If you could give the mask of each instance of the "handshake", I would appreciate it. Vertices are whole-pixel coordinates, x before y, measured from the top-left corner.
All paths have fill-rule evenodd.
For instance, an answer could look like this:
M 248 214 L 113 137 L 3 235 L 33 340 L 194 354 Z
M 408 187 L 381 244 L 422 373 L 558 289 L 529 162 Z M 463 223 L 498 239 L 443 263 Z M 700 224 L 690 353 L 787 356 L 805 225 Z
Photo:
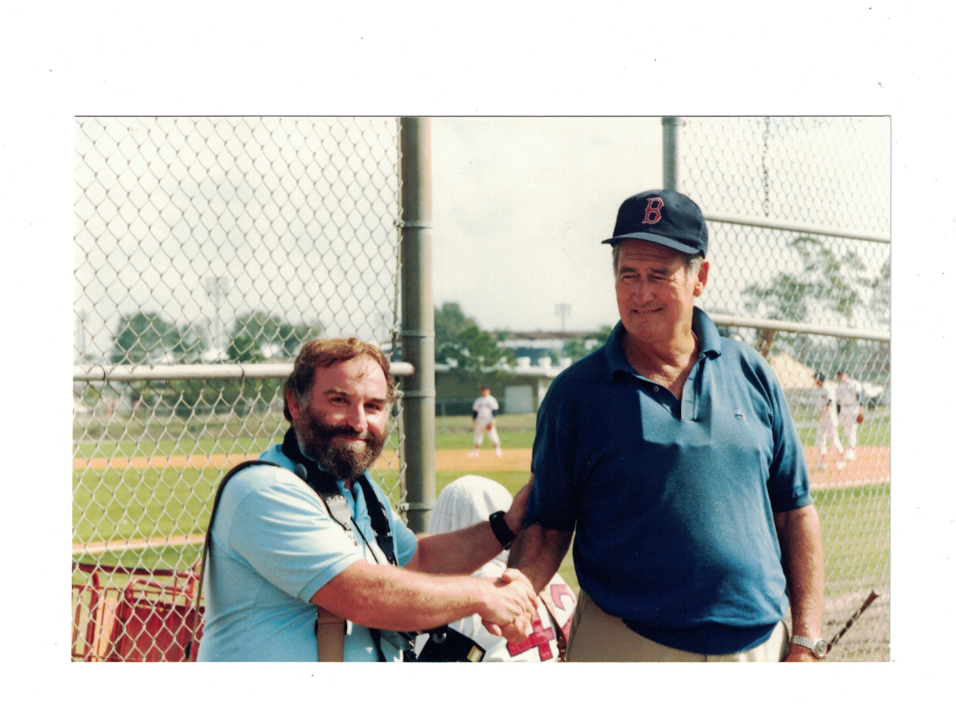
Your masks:
M 488 580 L 488 594 L 483 607 L 477 611 L 484 627 L 493 635 L 505 637 L 510 643 L 521 643 L 533 632 L 532 624 L 537 613 L 538 599 L 532 584 L 524 574 L 513 568 L 507 568 L 498 580 Z

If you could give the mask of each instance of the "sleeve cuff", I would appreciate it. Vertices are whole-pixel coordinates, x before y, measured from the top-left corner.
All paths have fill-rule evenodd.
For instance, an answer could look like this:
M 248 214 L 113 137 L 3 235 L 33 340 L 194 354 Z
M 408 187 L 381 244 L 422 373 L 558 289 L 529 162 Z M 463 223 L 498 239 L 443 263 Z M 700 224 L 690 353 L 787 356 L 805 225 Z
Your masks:
M 802 508 L 813 503 L 812 497 L 809 492 L 804 492 L 785 501 L 771 501 L 771 508 L 774 514 L 781 512 L 786 512 Z
M 308 582 L 300 592 L 298 598 L 308 603 L 314 594 L 330 581 L 354 563 L 363 559 L 361 556 L 354 555 L 344 557 L 318 575 Z

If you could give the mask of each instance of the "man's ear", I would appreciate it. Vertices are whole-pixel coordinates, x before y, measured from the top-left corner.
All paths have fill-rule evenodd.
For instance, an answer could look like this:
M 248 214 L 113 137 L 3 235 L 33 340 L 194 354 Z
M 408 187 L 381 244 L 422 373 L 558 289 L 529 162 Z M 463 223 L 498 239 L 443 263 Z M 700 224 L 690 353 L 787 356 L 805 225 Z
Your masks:
M 706 286 L 709 273 L 709 261 L 705 260 L 700 264 L 697 276 L 697 282 L 695 285 L 694 296 L 697 297 L 701 296 Z
M 294 394 L 290 389 L 285 392 L 286 400 L 293 423 L 297 422 L 300 414 L 300 410 L 298 404 L 298 396 Z

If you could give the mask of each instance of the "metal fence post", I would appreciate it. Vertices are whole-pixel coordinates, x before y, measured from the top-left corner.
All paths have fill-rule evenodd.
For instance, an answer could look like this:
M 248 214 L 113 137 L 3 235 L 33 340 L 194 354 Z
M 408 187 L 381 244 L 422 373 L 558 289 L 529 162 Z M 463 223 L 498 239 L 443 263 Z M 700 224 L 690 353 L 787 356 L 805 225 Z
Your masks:
M 679 154 L 679 131 L 682 120 L 677 117 L 662 117 L 663 133 L 663 176 L 662 180 L 664 188 L 679 192 L 678 158 Z
M 414 365 L 415 373 L 403 381 L 404 398 L 406 482 L 408 527 L 416 532 L 426 531 L 436 496 L 435 477 L 435 345 L 432 271 L 432 228 L 430 119 L 408 117 L 400 119 L 402 232 L 401 259 L 402 341 L 402 360 Z

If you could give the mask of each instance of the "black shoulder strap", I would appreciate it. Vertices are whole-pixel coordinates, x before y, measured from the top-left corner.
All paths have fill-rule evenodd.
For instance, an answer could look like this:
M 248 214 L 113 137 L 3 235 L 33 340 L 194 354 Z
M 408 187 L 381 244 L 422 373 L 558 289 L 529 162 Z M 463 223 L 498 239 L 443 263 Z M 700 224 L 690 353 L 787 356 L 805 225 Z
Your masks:
M 343 528 L 352 541 L 358 544 L 352 531 L 351 515 L 346 500 L 340 491 L 334 477 L 319 467 L 316 461 L 307 457 L 301 451 L 294 430 L 291 426 L 285 435 L 282 446 L 282 453 L 296 464 L 295 472 L 307 482 L 324 502 L 330 514 Z M 362 475 L 357 480 L 362 489 L 373 530 L 376 535 L 376 541 L 390 564 L 397 566 L 387 514 L 366 477 Z M 383 637 L 381 631 L 374 629 L 368 629 L 373 637 L 379 661 L 384 663 L 385 659 L 381 644 Z
M 300 450 L 294 429 L 290 427 L 285 435 L 281 451 L 307 474 L 304 479 L 325 502 L 331 515 L 353 539 L 350 513 L 345 498 L 341 493 L 333 476 L 320 468 L 315 461 L 305 456 Z M 390 564 L 397 565 L 387 512 L 379 500 L 366 476 L 362 475 L 356 479 L 362 490 L 377 542 Z
M 340 491 L 334 477 L 320 468 L 316 462 L 301 453 L 294 430 L 291 426 L 286 433 L 281 447 L 282 453 L 296 464 L 294 472 L 308 484 L 324 502 L 331 516 L 358 546 L 352 530 L 351 514 L 346 500 Z M 390 564 L 397 565 L 387 513 L 379 500 L 367 478 L 363 475 L 357 479 L 361 486 L 377 542 Z M 235 474 L 253 465 L 264 465 L 281 466 L 275 463 L 258 460 L 250 460 L 239 464 L 228 472 L 220 482 L 213 504 L 203 546 L 199 581 L 194 602 L 194 610 L 198 613 L 208 556 L 211 546 L 211 530 L 224 487 Z M 195 630 L 198 625 L 198 619 L 194 626 L 193 638 L 187 646 L 186 660 L 190 659 L 188 652 L 195 641 Z
M 386 510 L 379 500 L 366 476 L 362 474 L 357 480 L 362 489 L 371 523 L 376 536 L 376 541 L 386 556 L 390 564 L 397 566 L 397 560 L 394 553 L 393 540 Z
M 207 560 L 207 555 L 211 547 L 211 528 L 216 515 L 223 491 L 228 481 L 239 472 L 255 465 L 264 465 L 279 466 L 279 464 L 258 460 L 249 460 L 239 464 L 229 471 L 221 480 L 215 496 L 204 540 L 202 555 L 202 560 L 199 587 L 197 594 L 197 601 L 196 605 L 198 606 L 198 593 L 202 591 L 202 586 Z
M 194 622 L 192 638 L 187 645 L 184 656 L 186 661 L 195 661 L 196 655 L 191 655 L 192 647 L 195 643 L 196 632 L 200 621 L 198 617 L 200 601 L 204 583 L 204 578 L 208 561 L 208 555 L 211 548 L 211 530 L 218 508 L 224 488 L 229 480 L 239 472 L 254 465 L 269 465 L 276 466 L 280 464 L 258 460 L 250 460 L 238 464 L 225 475 L 218 486 L 204 539 L 201 557 L 200 574 L 193 605 L 193 609 L 197 617 Z
M 321 469 L 315 461 L 305 456 L 300 450 L 294 430 L 291 426 L 286 433 L 281 447 L 282 453 L 296 464 L 295 473 L 306 482 L 323 501 L 330 515 L 342 528 L 353 542 L 359 545 L 353 533 L 351 513 L 346 500 L 342 494 L 333 476 Z

